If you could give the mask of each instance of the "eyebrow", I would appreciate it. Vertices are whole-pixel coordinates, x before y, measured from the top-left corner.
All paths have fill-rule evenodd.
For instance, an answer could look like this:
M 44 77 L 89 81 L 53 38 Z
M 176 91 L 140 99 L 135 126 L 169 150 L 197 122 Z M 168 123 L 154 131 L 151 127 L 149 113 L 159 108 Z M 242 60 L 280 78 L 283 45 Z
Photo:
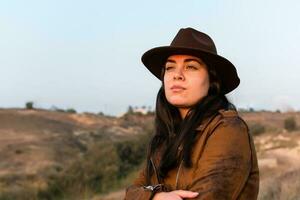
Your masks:
M 199 62 L 197 63 L 202 64 L 199 60 L 191 58 L 190 59 L 186 59 L 185 58 L 184 63 L 194 61 Z M 167 62 L 176 63 L 175 61 L 171 59 L 167 59 Z

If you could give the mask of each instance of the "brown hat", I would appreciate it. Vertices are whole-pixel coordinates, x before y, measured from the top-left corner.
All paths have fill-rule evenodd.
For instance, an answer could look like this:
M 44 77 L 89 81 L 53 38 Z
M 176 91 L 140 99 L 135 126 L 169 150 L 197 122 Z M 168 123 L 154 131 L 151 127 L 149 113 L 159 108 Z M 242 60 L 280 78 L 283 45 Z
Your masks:
M 236 88 L 239 84 L 240 80 L 237 74 L 236 69 L 230 61 L 223 57 L 217 54 L 217 50 L 213 41 L 209 36 L 192 28 L 181 28 L 173 40 L 170 46 L 166 46 L 158 47 L 151 49 L 144 53 L 141 59 L 144 64 L 148 69 L 153 74 L 159 79 L 160 79 L 162 67 L 163 67 L 167 59 L 171 55 L 179 54 L 192 55 L 200 58 L 209 66 L 207 67 L 213 66 L 215 69 L 219 78 L 220 78 L 222 87 L 221 89 L 223 94 L 227 94 Z

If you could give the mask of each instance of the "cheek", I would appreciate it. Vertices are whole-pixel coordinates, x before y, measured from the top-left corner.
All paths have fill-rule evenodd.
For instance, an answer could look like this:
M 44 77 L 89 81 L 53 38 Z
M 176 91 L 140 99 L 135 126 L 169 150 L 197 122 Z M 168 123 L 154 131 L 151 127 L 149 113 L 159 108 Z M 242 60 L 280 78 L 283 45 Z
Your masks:
M 171 87 L 172 81 L 172 80 L 169 76 L 165 75 L 163 81 L 165 91 L 166 90 Z
M 171 92 L 169 88 L 171 87 L 171 81 L 167 79 L 169 78 L 165 77 L 163 81 L 165 93 L 166 96 L 169 96 L 170 92 Z
M 208 94 L 209 86 L 209 78 L 205 76 L 205 78 L 203 79 L 198 79 L 194 80 L 192 86 L 193 84 L 193 91 L 192 95 L 196 96 L 200 96 L 198 97 L 201 98 L 207 95 Z

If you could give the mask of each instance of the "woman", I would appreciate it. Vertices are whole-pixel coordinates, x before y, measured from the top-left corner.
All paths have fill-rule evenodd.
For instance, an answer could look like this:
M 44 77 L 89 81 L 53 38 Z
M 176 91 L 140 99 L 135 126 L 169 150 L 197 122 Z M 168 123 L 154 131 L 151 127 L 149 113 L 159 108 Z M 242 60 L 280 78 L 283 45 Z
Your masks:
M 252 138 L 249 134 L 247 125 L 239 116 L 235 108 L 227 99 L 225 95 L 233 90 L 238 86 L 240 81 L 234 66 L 230 61 L 218 55 L 213 40 L 207 35 L 192 28 L 180 29 L 170 46 L 158 47 L 147 51 L 142 57 L 142 61 L 148 70 L 163 82 L 157 96 L 155 122 L 155 133 L 149 145 L 146 165 L 132 185 L 126 189 L 125 200 L 172 200 L 193 199 L 210 200 L 215 199 L 219 200 L 228 199 L 250 200 L 257 199 L 259 184 L 259 173 L 255 149 Z

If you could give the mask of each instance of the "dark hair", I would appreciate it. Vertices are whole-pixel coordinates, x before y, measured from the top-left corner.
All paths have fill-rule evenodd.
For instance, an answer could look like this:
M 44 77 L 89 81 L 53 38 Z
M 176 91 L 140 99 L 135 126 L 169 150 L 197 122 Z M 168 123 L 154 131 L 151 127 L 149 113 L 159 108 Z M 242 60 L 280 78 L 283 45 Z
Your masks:
M 191 158 L 190 156 L 196 134 L 196 129 L 201 123 L 205 119 L 216 114 L 219 109 L 235 109 L 234 105 L 230 103 L 226 97 L 222 92 L 222 84 L 216 73 L 216 72 L 212 66 L 208 66 L 208 71 L 210 83 L 208 94 L 192 107 L 189 110 L 184 119 L 182 119 L 177 108 L 168 102 L 165 96 L 164 85 L 162 81 L 162 85 L 158 92 L 156 101 L 155 122 L 155 132 L 149 144 L 147 156 L 147 163 L 146 178 L 147 184 L 151 184 L 151 177 L 154 170 L 150 158 L 160 150 L 161 159 L 159 166 L 157 166 L 157 173 L 159 181 L 167 176 L 168 171 L 176 167 L 183 158 L 184 167 L 192 167 Z M 163 81 L 164 72 L 164 66 L 161 75 L 161 80 Z

